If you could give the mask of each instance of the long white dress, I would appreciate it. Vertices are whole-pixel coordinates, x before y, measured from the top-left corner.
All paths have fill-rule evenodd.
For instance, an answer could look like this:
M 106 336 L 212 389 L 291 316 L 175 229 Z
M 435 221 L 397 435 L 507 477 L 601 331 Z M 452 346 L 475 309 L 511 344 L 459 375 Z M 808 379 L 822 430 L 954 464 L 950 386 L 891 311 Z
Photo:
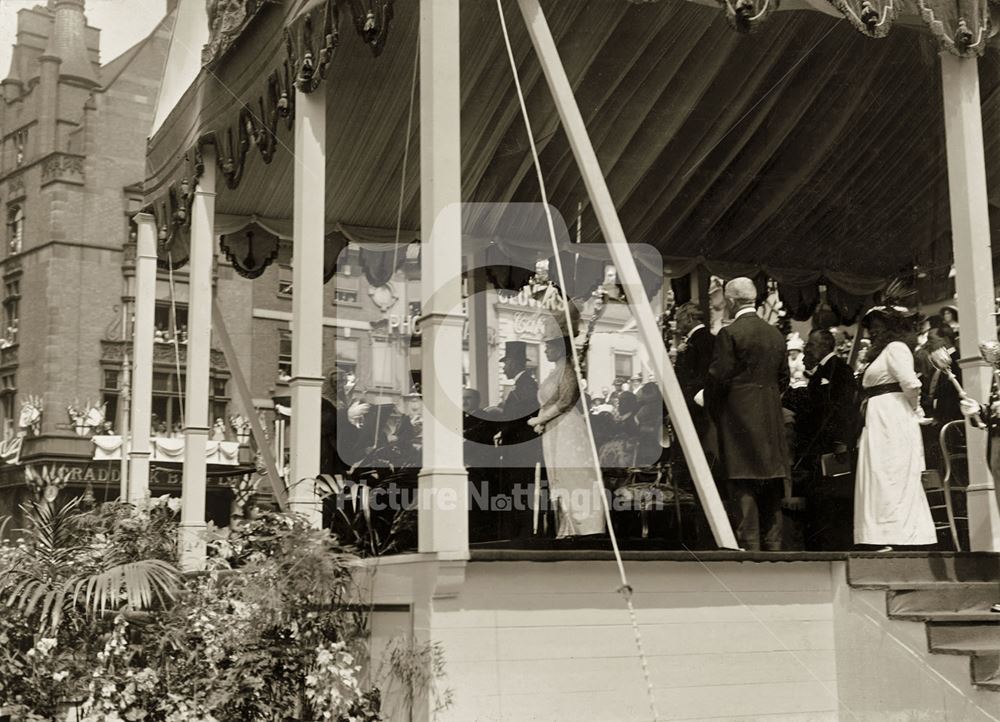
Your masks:
M 933 519 L 920 477 L 925 468 L 922 439 L 918 416 L 901 392 L 876 396 L 868 400 L 864 428 L 860 438 L 854 516 L 854 537 L 856 543 L 878 545 L 929 545 L 937 542 Z M 903 342 L 893 342 L 871 363 L 865 372 L 862 383 L 865 388 L 898 382 L 902 388 L 919 388 L 921 384 L 915 373 L 912 353 Z
M 545 420 L 542 444 L 551 498 L 557 505 L 557 538 L 603 533 L 606 529 L 603 508 L 600 497 L 603 492 L 597 480 L 588 438 L 582 402 L 579 398 L 575 376 L 563 361 L 544 379 L 539 388 L 538 398 L 541 405 L 539 417 Z

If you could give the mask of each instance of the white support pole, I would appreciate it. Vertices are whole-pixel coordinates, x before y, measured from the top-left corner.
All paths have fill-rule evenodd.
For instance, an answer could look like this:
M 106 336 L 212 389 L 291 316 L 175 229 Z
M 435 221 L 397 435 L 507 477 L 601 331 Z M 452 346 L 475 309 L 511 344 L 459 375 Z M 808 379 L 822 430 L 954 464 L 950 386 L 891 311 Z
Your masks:
M 471 255 L 468 277 L 469 295 L 467 305 L 469 369 L 470 373 L 469 386 L 480 393 L 482 407 L 491 405 L 491 369 L 496 367 L 490 363 L 490 350 L 488 346 L 488 321 L 489 311 L 487 301 L 487 280 L 484 268 L 477 263 L 481 254 Z
M 181 517 L 179 527 L 180 565 L 186 572 L 204 569 L 206 551 L 205 529 L 206 525 L 207 458 L 206 454 L 209 426 L 210 362 L 212 323 L 212 280 L 214 257 L 214 231 L 216 172 L 216 151 L 213 146 L 203 149 L 204 170 L 195 190 L 191 214 L 188 328 L 185 392 L 185 417 Z
M 647 350 L 652 368 L 687 460 L 697 490 L 717 545 L 723 548 L 737 548 L 737 544 L 702 447 L 672 367 L 669 361 L 654 314 L 647 298 L 619 218 L 549 27 L 538 0 L 518 0 L 530 36 L 544 73 L 604 236 L 636 319 L 640 336 Z
M 963 59 L 942 51 L 941 63 L 951 217 L 959 311 L 962 325 L 960 339 L 964 387 L 971 396 L 984 401 L 989 399 L 992 371 L 979 355 L 978 343 L 997 338 L 994 316 L 994 286 L 978 70 L 976 58 Z M 973 551 L 1000 551 L 1000 515 L 998 511 L 995 484 L 986 459 L 986 434 L 967 423 L 969 480 L 968 507 L 970 545 Z
M 319 528 L 322 520 L 322 507 L 312 480 L 320 473 L 320 429 L 323 351 L 324 248 L 326 180 L 325 176 L 326 142 L 326 83 L 321 83 L 315 91 L 309 94 L 296 90 L 294 137 L 295 146 L 294 169 L 292 366 L 291 395 L 289 504 L 292 511 L 306 516 L 314 527 Z M 279 449 L 278 466 L 284 466 Z
M 418 535 L 420 552 L 468 553 L 468 490 L 463 455 L 461 396 L 462 384 L 462 338 L 464 319 L 462 315 L 461 190 L 459 0 L 420 0 L 420 36 L 421 232 L 425 243 L 421 259 L 422 320 L 423 461 L 419 479 Z
M 133 364 L 131 376 L 131 444 L 129 448 L 129 478 L 126 494 L 122 497 L 134 505 L 149 499 L 150 459 L 151 455 L 150 434 L 152 407 L 153 346 L 154 338 L 157 251 L 157 229 L 154 215 L 147 213 L 140 213 L 135 216 L 137 227 L 137 244 L 135 282 L 135 320 L 133 334 Z

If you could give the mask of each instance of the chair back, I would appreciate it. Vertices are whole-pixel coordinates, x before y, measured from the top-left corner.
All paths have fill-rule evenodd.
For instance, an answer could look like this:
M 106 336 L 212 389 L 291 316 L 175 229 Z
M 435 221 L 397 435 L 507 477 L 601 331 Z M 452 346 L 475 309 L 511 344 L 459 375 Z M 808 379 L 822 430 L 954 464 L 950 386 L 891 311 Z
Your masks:
M 966 487 L 969 482 L 967 463 L 966 425 L 964 421 L 956 420 L 944 424 L 939 433 L 939 438 L 944 464 L 944 481 L 951 486 Z

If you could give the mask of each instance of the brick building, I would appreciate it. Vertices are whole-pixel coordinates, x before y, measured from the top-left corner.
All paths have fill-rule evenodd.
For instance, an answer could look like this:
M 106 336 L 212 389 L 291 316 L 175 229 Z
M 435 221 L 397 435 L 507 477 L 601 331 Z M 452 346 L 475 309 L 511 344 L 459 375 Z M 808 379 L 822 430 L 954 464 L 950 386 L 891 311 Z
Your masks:
M 173 22 L 172 12 L 145 38 L 113 60 L 100 62 L 100 30 L 86 24 L 84 0 L 52 0 L 19 12 L 10 71 L 0 84 L 0 204 L 6 225 L 0 252 L 3 315 L 0 333 L 0 429 L 7 464 L 0 466 L 0 487 L 5 488 L 0 513 L 11 511 L 24 494 L 25 469 L 62 464 L 74 481 L 110 482 L 111 468 L 89 463 L 93 453 L 92 441 L 77 433 L 66 409 L 71 405 L 99 404 L 107 387 L 117 384 L 123 323 L 127 310 L 127 245 L 130 213 L 134 211 L 141 191 L 128 187 L 143 177 L 145 143 L 151 124 Z M 114 426 L 115 409 L 111 407 L 108 422 Z M 32 425 L 33 407 L 41 414 Z

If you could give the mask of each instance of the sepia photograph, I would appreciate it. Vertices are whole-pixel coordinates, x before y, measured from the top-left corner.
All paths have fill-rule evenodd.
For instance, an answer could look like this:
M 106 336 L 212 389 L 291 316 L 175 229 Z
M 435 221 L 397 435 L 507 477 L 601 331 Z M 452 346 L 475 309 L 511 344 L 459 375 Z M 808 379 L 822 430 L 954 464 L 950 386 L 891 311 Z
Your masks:
M 1000 0 L 0 0 L 0 648 L 0 722 L 1000 722 Z

